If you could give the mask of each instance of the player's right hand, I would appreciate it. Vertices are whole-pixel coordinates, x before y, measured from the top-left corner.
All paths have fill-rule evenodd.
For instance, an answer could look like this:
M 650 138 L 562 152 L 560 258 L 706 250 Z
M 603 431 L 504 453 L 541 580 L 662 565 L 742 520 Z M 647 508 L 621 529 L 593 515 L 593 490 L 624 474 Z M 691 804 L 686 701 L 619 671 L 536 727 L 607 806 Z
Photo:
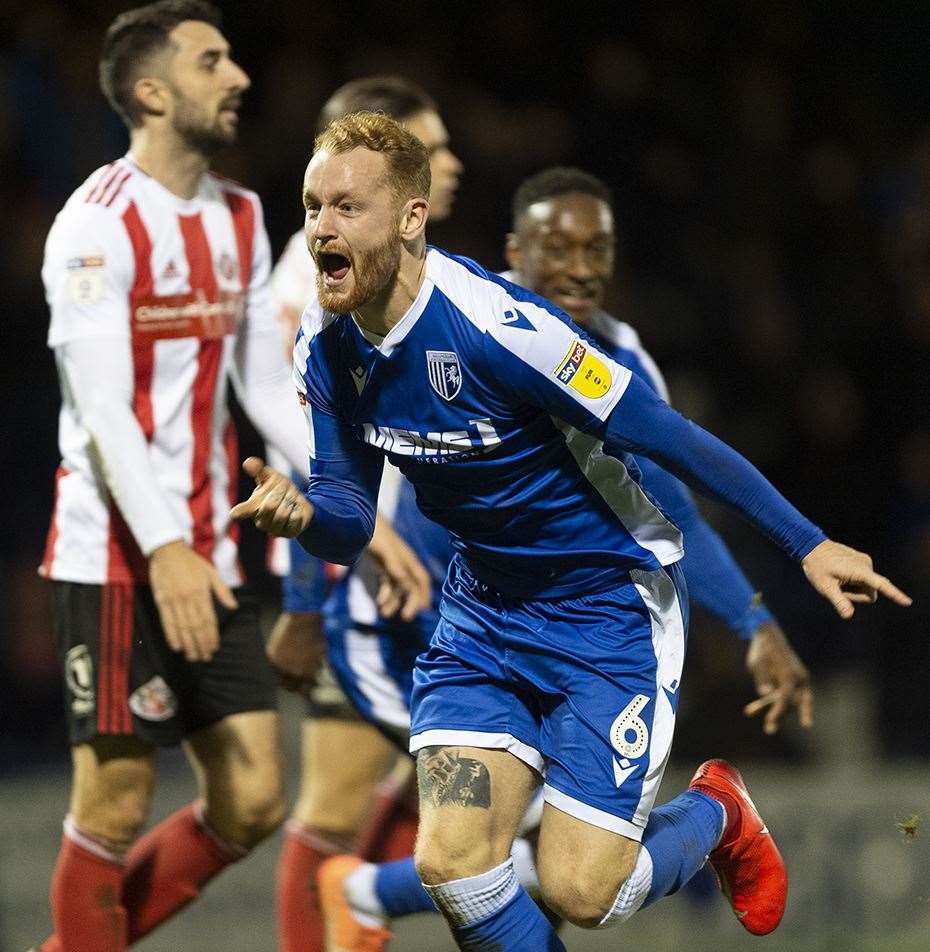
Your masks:
M 255 480 L 256 486 L 248 500 L 239 503 L 231 509 L 230 516 L 237 520 L 251 519 L 259 529 L 270 535 L 291 538 L 298 536 L 309 524 L 313 515 L 313 506 L 289 478 L 268 466 L 260 457 L 249 457 L 243 463 L 243 470 Z
M 373 537 L 366 551 L 374 560 L 381 574 L 381 583 L 376 599 L 379 612 L 384 618 L 391 618 L 398 615 L 405 622 L 413 621 L 417 614 L 430 606 L 432 598 L 432 589 L 429 575 L 417 556 L 386 519 L 379 513 L 377 517 Z
M 316 677 L 326 652 L 322 629 L 322 618 L 319 612 L 282 612 L 273 627 L 266 646 L 266 652 L 283 688 L 293 691 L 301 691 L 311 686 Z
M 853 616 L 856 604 L 874 603 L 880 595 L 906 608 L 912 604 L 912 599 L 899 589 L 888 579 L 873 570 L 871 557 L 852 548 L 828 539 L 816 546 L 802 561 L 801 565 L 811 585 L 831 603 L 841 618 L 845 620 Z
M 212 599 L 213 594 L 226 607 L 234 610 L 237 606 L 235 596 L 211 563 L 195 552 L 182 540 L 175 540 L 154 550 L 149 557 L 149 577 L 151 587 L 167 642 L 173 651 L 182 652 L 188 661 L 209 661 L 219 646 L 218 622 Z

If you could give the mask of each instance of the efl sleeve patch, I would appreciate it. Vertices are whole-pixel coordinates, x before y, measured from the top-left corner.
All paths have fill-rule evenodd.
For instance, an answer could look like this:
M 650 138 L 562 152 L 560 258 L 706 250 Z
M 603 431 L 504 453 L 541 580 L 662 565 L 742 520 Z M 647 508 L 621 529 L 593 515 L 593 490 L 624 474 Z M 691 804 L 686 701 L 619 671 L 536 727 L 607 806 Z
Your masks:
M 103 296 L 105 288 L 105 280 L 104 259 L 102 255 L 94 255 L 83 257 L 73 258 L 67 261 L 67 290 L 70 301 L 76 305 L 92 305 L 98 303 Z
M 563 359 L 554 372 L 560 382 L 570 387 L 588 399 L 597 400 L 607 395 L 611 390 L 613 382 L 610 370 L 582 341 L 575 339 Z

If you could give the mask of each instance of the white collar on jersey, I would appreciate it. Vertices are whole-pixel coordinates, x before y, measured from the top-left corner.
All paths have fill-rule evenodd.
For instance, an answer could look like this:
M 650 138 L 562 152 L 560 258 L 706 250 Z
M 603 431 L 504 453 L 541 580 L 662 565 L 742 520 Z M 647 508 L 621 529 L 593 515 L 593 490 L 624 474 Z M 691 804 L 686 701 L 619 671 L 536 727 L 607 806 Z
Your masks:
M 168 201 L 178 212 L 192 214 L 201 210 L 204 200 L 209 197 L 208 190 L 211 180 L 208 172 L 202 175 L 198 185 L 198 191 L 192 199 L 185 199 L 172 192 L 138 165 L 130 151 L 122 159 L 139 173 L 140 180 L 153 190 L 157 192 L 162 199 Z
M 365 329 L 358 320 L 354 312 L 351 316 L 353 322 L 363 336 L 384 356 L 390 356 L 394 348 L 402 342 L 413 328 L 425 309 L 436 283 L 431 276 L 432 266 L 437 254 L 435 250 L 428 250 L 426 261 L 426 273 L 421 287 L 415 299 L 405 314 L 390 330 L 387 335 L 382 338 L 378 335 Z

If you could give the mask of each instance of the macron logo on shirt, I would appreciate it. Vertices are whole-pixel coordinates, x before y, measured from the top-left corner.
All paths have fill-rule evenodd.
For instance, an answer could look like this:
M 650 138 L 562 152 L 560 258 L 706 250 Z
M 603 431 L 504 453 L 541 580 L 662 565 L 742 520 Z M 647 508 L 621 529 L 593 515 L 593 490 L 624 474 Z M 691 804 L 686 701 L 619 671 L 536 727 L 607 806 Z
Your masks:
M 518 328 L 535 332 L 536 328 L 528 318 L 518 310 L 514 309 L 505 311 L 501 319 L 501 323 L 511 327 Z

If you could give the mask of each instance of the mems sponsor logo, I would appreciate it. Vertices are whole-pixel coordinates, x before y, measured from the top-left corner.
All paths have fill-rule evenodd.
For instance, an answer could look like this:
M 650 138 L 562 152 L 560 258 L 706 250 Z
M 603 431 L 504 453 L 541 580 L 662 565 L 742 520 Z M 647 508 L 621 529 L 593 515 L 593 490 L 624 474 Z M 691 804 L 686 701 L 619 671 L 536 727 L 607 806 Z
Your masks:
M 389 453 L 412 457 L 421 457 L 424 461 L 441 462 L 453 457 L 459 459 L 480 455 L 499 445 L 501 441 L 490 419 L 469 420 L 469 429 L 422 433 L 407 428 L 382 427 L 367 423 L 362 425 L 363 441 Z

